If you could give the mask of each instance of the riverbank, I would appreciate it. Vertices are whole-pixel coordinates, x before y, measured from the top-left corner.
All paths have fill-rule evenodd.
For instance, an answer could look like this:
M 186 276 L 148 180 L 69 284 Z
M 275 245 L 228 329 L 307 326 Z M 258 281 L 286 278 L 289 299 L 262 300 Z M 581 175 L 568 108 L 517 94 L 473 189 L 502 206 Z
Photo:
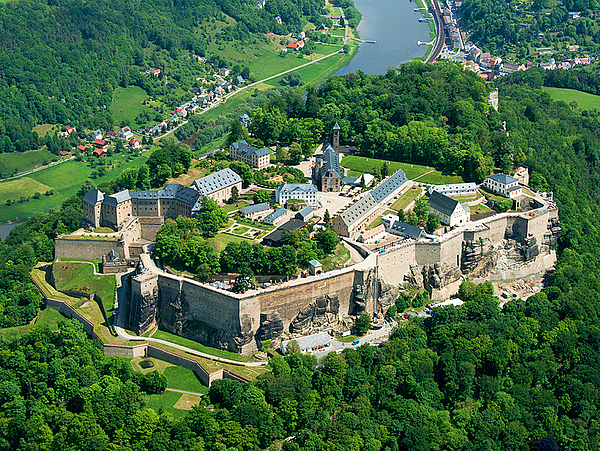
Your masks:
M 431 4 L 426 0 L 415 0 L 415 2 L 419 7 L 424 18 L 428 19 L 428 22 L 430 30 L 430 40 L 427 45 L 427 50 L 424 56 L 414 59 L 419 60 L 426 61 L 430 54 L 433 48 L 433 45 L 437 36 L 437 33 L 433 15 L 429 11 Z

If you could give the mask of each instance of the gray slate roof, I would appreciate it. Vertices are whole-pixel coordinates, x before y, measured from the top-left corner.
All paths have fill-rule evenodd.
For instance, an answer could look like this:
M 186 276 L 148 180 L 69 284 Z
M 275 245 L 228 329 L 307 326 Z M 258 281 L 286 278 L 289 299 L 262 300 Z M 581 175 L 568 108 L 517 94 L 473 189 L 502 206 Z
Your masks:
M 124 202 L 131 199 L 129 192 L 129 190 L 124 190 L 119 192 L 112 195 L 108 196 L 105 197 L 103 203 L 104 204 L 115 207 L 120 203 Z
M 266 217 L 265 216 L 264 221 L 274 221 L 278 218 L 284 215 L 287 211 L 287 209 L 283 207 L 281 207 L 275 211 L 271 213 Z
M 276 188 L 279 195 L 283 193 L 287 195 L 293 195 L 296 193 L 300 194 L 309 193 L 318 193 L 317 186 L 310 183 L 285 183 Z
M 432 209 L 438 212 L 448 216 L 452 216 L 455 211 L 457 207 L 460 207 L 460 202 L 436 191 L 434 191 L 431 195 L 429 199 L 429 204 Z
M 256 154 L 258 157 L 268 155 L 270 154 L 270 150 L 266 147 L 259 149 L 255 147 L 248 144 L 245 140 L 242 140 L 232 144 L 233 147 L 238 151 L 247 155 Z
M 295 339 L 295 341 L 299 344 L 301 351 L 309 350 L 315 347 L 320 346 L 328 345 L 331 340 L 331 336 L 326 332 L 322 332 L 320 333 L 302 337 Z M 286 348 L 292 340 L 286 340 L 281 343 L 281 350 L 285 356 Z
M 321 178 L 329 176 L 330 177 L 334 177 L 341 178 L 341 170 L 338 156 L 330 143 L 326 143 L 323 147 L 323 164 L 321 168 Z
M 370 191 L 358 201 L 340 215 L 341 218 L 345 224 L 349 226 L 358 220 L 370 210 L 403 185 L 408 180 L 402 170 L 398 170 L 390 177 L 378 185 L 377 187 Z
M 244 214 L 249 214 L 253 213 L 270 209 L 270 206 L 268 202 L 264 202 L 266 203 L 261 203 L 248 206 L 241 208 L 240 211 Z
M 392 225 L 392 229 L 400 233 L 400 234 L 412 237 L 417 238 L 423 235 L 424 233 L 423 229 L 406 223 L 401 221 L 395 221 Z
M 518 179 L 515 178 L 507 175 L 503 173 L 498 173 L 490 176 L 488 177 L 492 180 L 506 185 L 511 183 L 518 182 Z
M 298 219 L 306 219 L 314 210 L 314 208 L 310 206 L 308 206 L 296 213 L 295 217 Z
M 89 191 L 86 194 L 83 199 L 83 202 L 85 202 L 89 204 L 94 205 L 98 202 L 99 202 L 103 201 L 104 197 L 104 193 L 95 188 L 94 188 Z
M 211 194 L 222 189 L 236 184 L 242 181 L 239 175 L 229 168 L 226 168 L 219 171 L 201 178 L 194 181 L 191 187 L 197 191 L 203 196 Z

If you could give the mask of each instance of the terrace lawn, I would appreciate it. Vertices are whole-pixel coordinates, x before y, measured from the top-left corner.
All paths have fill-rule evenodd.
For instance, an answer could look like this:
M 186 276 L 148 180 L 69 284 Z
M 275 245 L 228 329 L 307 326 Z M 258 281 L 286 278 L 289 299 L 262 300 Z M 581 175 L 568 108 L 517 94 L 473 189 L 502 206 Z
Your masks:
M 350 252 L 341 242 L 334 252 L 330 255 L 324 258 L 321 262 L 323 266 L 323 271 L 329 271 L 343 266 L 350 258 Z
M 52 331 L 56 331 L 60 322 L 66 318 L 59 313 L 59 312 L 50 308 L 43 309 L 32 323 L 26 325 L 0 329 L 0 340 L 12 341 L 17 339 L 28 333 L 34 327 L 46 325 Z
M 214 356 L 242 362 L 246 362 L 252 359 L 235 353 L 220 350 L 215 348 L 204 345 L 196 341 L 189 339 L 161 330 L 157 330 L 154 334 L 152 338 L 160 339 L 196 350 L 197 351 L 206 353 Z
M 21 173 L 33 169 L 38 166 L 47 164 L 56 161 L 60 158 L 53 154 L 44 146 L 42 149 L 28 151 L 26 152 L 13 152 L 0 154 L 0 177 L 7 177 L 16 173 Z
M 187 413 L 186 410 L 173 408 L 175 405 L 183 395 L 177 392 L 166 391 L 161 394 L 148 395 L 144 397 L 147 401 L 145 408 L 152 409 L 157 412 L 162 408 L 166 412 L 170 413 L 175 418 L 183 417 Z
M 252 242 L 252 240 L 237 236 L 225 233 L 219 233 L 214 237 L 209 239 L 208 243 L 214 247 L 216 251 L 220 253 L 226 246 L 230 242 L 239 242 L 243 241 Z
M 403 170 L 407 178 L 413 180 L 424 183 L 440 184 L 451 183 L 458 183 L 462 182 L 462 178 L 457 176 L 451 176 L 445 175 L 431 167 L 416 164 L 396 162 L 389 160 L 384 160 L 350 155 L 343 158 L 341 164 L 344 167 L 353 171 L 353 174 L 362 173 L 372 173 L 374 167 L 381 168 L 384 162 L 388 161 L 388 168 L 390 175 L 399 169 Z
M 547 92 L 554 101 L 563 101 L 569 104 L 574 101 L 577 102 L 579 108 L 583 110 L 592 109 L 596 109 L 600 110 L 600 96 L 571 89 L 548 87 L 543 87 L 543 91 Z
M 408 190 L 401 195 L 394 203 L 391 207 L 392 210 L 399 211 L 400 209 L 404 210 L 408 205 L 418 197 L 421 192 L 421 188 L 414 186 Z
M 94 275 L 92 265 L 86 263 L 66 262 L 55 262 L 53 266 L 53 273 L 57 290 L 65 291 L 75 291 L 87 294 L 97 294 L 102 300 L 109 322 L 114 314 L 114 306 L 116 287 L 116 279 L 114 275 Z
M 230 212 L 239 210 L 241 208 L 248 206 L 249 204 L 248 202 L 241 200 L 237 202 L 232 204 L 226 204 L 223 206 L 224 210 L 228 213 Z
M 209 389 L 200 381 L 192 370 L 177 366 L 169 366 L 164 370 L 164 374 L 167 379 L 167 384 L 168 388 L 176 389 L 198 393 L 207 394 Z

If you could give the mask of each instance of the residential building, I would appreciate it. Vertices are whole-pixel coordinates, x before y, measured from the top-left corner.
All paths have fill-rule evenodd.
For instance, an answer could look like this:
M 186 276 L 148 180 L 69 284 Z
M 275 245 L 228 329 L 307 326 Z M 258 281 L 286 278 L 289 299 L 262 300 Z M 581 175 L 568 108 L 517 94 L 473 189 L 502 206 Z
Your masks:
M 464 224 L 470 221 L 470 208 L 466 203 L 462 203 L 436 191 L 434 191 L 429 198 L 430 211 L 439 215 L 441 223 L 452 227 Z
M 260 220 L 269 215 L 272 211 L 272 210 L 268 202 L 265 202 L 244 207 L 239 210 L 240 215 L 247 219 L 256 220 Z
M 280 16 L 276 16 L 275 19 L 275 20 L 278 24 L 282 24 L 282 18 Z
M 133 133 L 130 127 L 126 126 L 122 128 L 121 128 L 118 133 L 118 137 L 124 139 L 128 140 L 132 138 L 133 137 Z
M 477 188 L 476 183 L 471 183 L 450 184 L 442 185 L 434 185 L 429 188 L 429 194 L 431 195 L 435 191 L 439 192 L 448 196 L 474 196 L 477 192 Z
M 218 73 L 219 75 L 225 77 L 223 76 L 228 76 L 230 72 L 228 68 L 222 67 L 218 69 Z
M 230 154 L 230 158 L 234 160 L 241 161 L 247 164 L 251 167 L 259 170 L 270 165 L 270 151 L 268 148 L 264 147 L 260 149 L 250 145 L 244 140 L 231 144 L 229 148 Z
M 305 44 L 303 40 L 298 40 L 300 41 L 291 42 L 287 44 L 287 47 L 288 49 L 299 50 L 303 48 Z
M 107 155 L 107 151 L 101 148 L 97 148 L 93 150 L 92 153 L 95 157 L 103 157 Z
M 366 193 L 365 195 L 343 212 L 332 219 L 332 227 L 339 235 L 349 237 L 353 239 L 361 234 L 368 226 L 375 219 L 387 208 L 387 203 L 392 200 L 394 195 L 400 192 L 407 181 L 407 178 L 402 170 L 398 170 L 391 176 L 382 181 L 379 185 Z
M 232 194 L 232 190 L 235 186 L 240 192 L 242 188 L 242 181 L 239 175 L 229 168 L 226 168 L 219 171 L 196 180 L 192 183 L 191 188 L 199 192 L 202 197 L 207 196 L 215 200 L 220 203 L 223 203 L 230 199 Z
M 386 233 L 386 229 L 384 224 L 380 224 L 374 228 L 364 232 L 358 237 L 357 241 L 362 243 L 367 244 L 373 243 L 384 237 Z
M 99 129 L 98 129 L 91 133 L 91 138 L 94 142 L 96 140 L 100 140 L 103 138 L 103 134 L 101 130 Z
M 87 151 L 87 146 L 83 145 L 79 145 L 78 147 L 77 145 L 77 149 L 81 152 L 83 153 Z
M 135 149 L 143 147 L 142 146 L 142 144 L 140 140 L 133 138 L 134 139 L 130 139 L 129 144 L 130 147 Z
M 276 188 L 276 202 L 281 205 L 285 205 L 289 199 L 294 199 L 306 201 L 306 204 L 313 206 L 318 204 L 318 191 L 316 186 L 310 183 L 296 183 L 294 184 L 286 183 Z
M 503 173 L 498 173 L 490 176 L 485 179 L 483 186 L 490 191 L 501 196 L 513 199 L 522 195 L 522 189 L 519 185 L 518 179 L 507 175 Z
M 281 207 L 276 210 L 272 212 L 264 218 L 263 222 L 266 224 L 276 226 L 282 223 L 288 216 L 289 211 L 285 208 Z
M 106 138 L 112 140 L 110 141 L 114 141 L 118 136 L 118 134 L 117 133 L 113 131 L 110 131 L 106 133 Z
M 108 141 L 107 141 L 100 139 L 96 139 L 95 141 L 94 139 L 93 146 L 97 149 L 105 149 L 107 148 L 109 144 Z
M 264 8 L 265 4 L 266 4 L 266 0 L 258 0 L 257 5 L 256 3 L 256 8 L 260 9 Z
M 251 120 L 248 114 L 245 113 L 240 116 L 240 122 L 241 122 L 243 126 L 247 128 L 251 121 Z

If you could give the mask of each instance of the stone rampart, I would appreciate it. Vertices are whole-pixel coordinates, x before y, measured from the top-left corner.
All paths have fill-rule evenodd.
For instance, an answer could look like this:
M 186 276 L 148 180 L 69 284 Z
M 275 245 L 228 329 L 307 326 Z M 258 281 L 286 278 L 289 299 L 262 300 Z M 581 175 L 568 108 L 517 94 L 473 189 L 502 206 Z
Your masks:
M 113 250 L 118 254 L 120 258 L 125 258 L 124 242 L 117 240 L 103 240 L 91 238 L 86 239 L 86 237 L 78 238 L 69 238 L 69 236 L 62 236 L 55 239 L 55 257 L 60 258 L 79 259 L 86 260 L 97 259 L 99 260 Z
M 138 218 L 141 228 L 141 237 L 147 240 L 154 241 L 157 233 L 160 229 L 164 223 L 164 217 L 160 216 L 155 217 L 149 216 L 139 216 Z

